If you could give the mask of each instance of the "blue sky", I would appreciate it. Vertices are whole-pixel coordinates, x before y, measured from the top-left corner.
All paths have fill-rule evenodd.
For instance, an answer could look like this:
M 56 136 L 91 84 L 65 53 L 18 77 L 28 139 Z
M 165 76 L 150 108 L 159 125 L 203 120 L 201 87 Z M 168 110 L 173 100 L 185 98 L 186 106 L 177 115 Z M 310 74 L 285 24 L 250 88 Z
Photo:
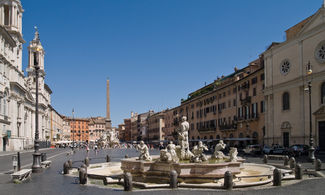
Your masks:
M 52 98 L 52 104 L 60 114 L 71 116 L 72 107 L 77 117 L 105 116 L 106 110 L 106 78 L 110 77 L 111 91 L 111 116 L 113 125 L 117 126 L 125 118 L 130 117 L 130 111 L 141 113 L 152 109 L 156 111 L 177 106 L 182 98 L 186 98 L 187 94 L 203 86 L 205 82 L 210 83 L 219 76 L 232 73 L 234 67 L 242 68 L 255 59 L 274 41 L 283 41 L 285 37 L 284 31 L 315 12 L 321 7 L 322 0 L 187 0 L 52 0 L 21 0 L 24 9 L 23 22 L 23 32 L 25 41 L 23 64 L 24 70 L 28 64 L 27 53 L 27 47 L 34 35 L 34 25 L 38 26 L 41 40 L 46 52 L 45 64 L 46 74 L 46 81 L 53 91 Z

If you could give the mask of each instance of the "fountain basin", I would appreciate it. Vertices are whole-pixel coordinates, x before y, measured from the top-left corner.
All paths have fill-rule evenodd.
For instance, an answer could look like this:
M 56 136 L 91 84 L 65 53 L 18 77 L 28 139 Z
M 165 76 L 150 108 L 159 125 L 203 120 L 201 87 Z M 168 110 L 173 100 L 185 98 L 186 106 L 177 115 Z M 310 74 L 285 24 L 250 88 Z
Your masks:
M 204 181 L 210 180 L 214 180 L 219 178 L 223 178 L 226 171 L 230 171 L 234 175 L 241 173 L 241 164 L 246 160 L 240 159 L 236 162 L 207 163 L 174 163 L 160 162 L 157 160 L 160 156 L 155 156 L 152 161 L 147 161 L 137 160 L 137 158 L 133 158 L 125 159 L 121 160 L 121 169 L 125 172 L 130 172 L 135 179 L 135 180 L 142 181 L 150 179 L 169 180 L 170 171 L 175 170 L 178 174 L 178 178 L 181 180 L 196 179 Z

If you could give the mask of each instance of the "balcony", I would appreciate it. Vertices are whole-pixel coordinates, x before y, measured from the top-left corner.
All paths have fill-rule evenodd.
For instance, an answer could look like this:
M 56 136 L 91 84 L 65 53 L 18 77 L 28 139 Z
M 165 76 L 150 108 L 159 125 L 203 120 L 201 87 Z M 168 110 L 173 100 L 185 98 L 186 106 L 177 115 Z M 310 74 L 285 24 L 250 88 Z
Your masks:
M 4 124 L 10 125 L 11 121 L 10 123 L 10 117 L 4 115 L 0 115 L 0 122 L 2 123 L 6 123 Z
M 238 121 L 243 121 L 258 120 L 259 119 L 259 115 L 256 113 L 254 113 L 249 115 L 243 116 L 238 117 Z
M 246 105 L 251 103 L 251 96 L 246 96 L 245 98 L 241 98 L 240 100 L 242 105 Z
M 197 131 L 202 132 L 214 132 L 218 129 L 215 127 L 202 127 L 197 129 L 199 130 Z
M 233 122 L 234 123 L 229 124 L 225 123 L 226 124 L 219 125 L 219 130 L 223 131 L 226 130 L 236 130 L 237 128 L 237 124 Z

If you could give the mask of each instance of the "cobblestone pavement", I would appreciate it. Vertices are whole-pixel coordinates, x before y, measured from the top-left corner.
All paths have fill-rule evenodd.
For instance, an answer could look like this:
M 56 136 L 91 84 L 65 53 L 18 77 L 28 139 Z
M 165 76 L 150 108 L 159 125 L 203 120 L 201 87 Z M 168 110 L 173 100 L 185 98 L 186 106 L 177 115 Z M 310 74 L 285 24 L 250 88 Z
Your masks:
M 10 175 L 6 174 L 0 174 L 0 194 L 22 194 L 27 195 L 32 194 L 51 195 L 70 194 L 68 195 L 77 194 L 90 194 L 94 195 L 99 194 L 101 195 L 106 194 L 131 194 L 120 190 L 107 189 L 105 188 L 85 186 L 78 184 L 78 178 L 65 176 L 61 175 L 63 163 L 69 159 L 74 161 L 83 160 L 87 155 L 87 154 L 84 150 L 80 150 L 74 155 L 67 155 L 68 150 L 59 152 L 54 158 L 52 158 L 52 164 L 51 168 L 44 170 L 43 173 L 37 174 L 33 174 L 31 180 L 20 184 L 15 184 L 10 181 Z M 281 187 L 275 187 L 269 186 L 265 189 L 256 188 L 240 189 L 234 189 L 233 191 L 211 190 L 200 189 L 200 190 L 187 189 L 167 190 L 169 189 L 151 191 L 153 190 L 144 190 L 132 192 L 136 194 L 153 194 L 157 195 L 164 194 L 202 194 L 258 194 L 296 194 L 324 194 L 325 190 L 325 181 L 324 177 L 319 179 L 308 179 L 294 184 Z M 117 149 L 115 150 L 109 149 L 107 150 L 101 150 L 97 155 L 92 151 L 88 154 L 91 159 L 90 163 L 104 162 L 106 154 L 110 155 L 112 161 L 118 161 L 126 155 L 127 153 L 130 158 L 139 155 L 134 149 Z M 261 163 L 261 157 L 245 157 L 248 162 L 256 162 Z M 152 150 L 150 154 L 158 154 L 158 150 Z M 72 166 L 80 166 L 81 162 L 75 162 Z

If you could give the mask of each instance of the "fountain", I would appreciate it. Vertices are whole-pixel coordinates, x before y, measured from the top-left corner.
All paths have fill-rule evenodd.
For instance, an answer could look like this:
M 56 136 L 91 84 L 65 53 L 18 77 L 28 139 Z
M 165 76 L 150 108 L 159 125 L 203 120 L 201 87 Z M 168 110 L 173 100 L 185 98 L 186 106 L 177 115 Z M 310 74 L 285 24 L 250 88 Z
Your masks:
M 139 181 L 143 182 L 150 181 L 165 182 L 169 179 L 171 171 L 176 170 L 179 180 L 184 182 L 189 181 L 202 182 L 213 181 L 219 178 L 223 178 L 226 171 L 230 171 L 234 175 L 240 174 L 242 164 L 245 160 L 236 156 L 238 153 L 236 148 L 232 148 L 230 152 L 230 156 L 225 156 L 221 150 L 225 148 L 226 144 L 224 144 L 222 140 L 216 145 L 214 154 L 210 157 L 204 154 L 204 151 L 209 150 L 201 141 L 190 151 L 189 147 L 188 136 L 189 124 L 183 115 L 181 124 L 176 130 L 178 134 L 178 145 L 176 146 L 171 142 L 167 147 L 167 148 L 160 151 L 160 156 L 156 156 L 150 157 L 147 146 L 146 147 L 142 141 L 137 147 L 141 154 L 139 158 L 130 158 L 121 160 L 121 169 L 125 172 L 130 172 L 132 175 L 135 181 Z

